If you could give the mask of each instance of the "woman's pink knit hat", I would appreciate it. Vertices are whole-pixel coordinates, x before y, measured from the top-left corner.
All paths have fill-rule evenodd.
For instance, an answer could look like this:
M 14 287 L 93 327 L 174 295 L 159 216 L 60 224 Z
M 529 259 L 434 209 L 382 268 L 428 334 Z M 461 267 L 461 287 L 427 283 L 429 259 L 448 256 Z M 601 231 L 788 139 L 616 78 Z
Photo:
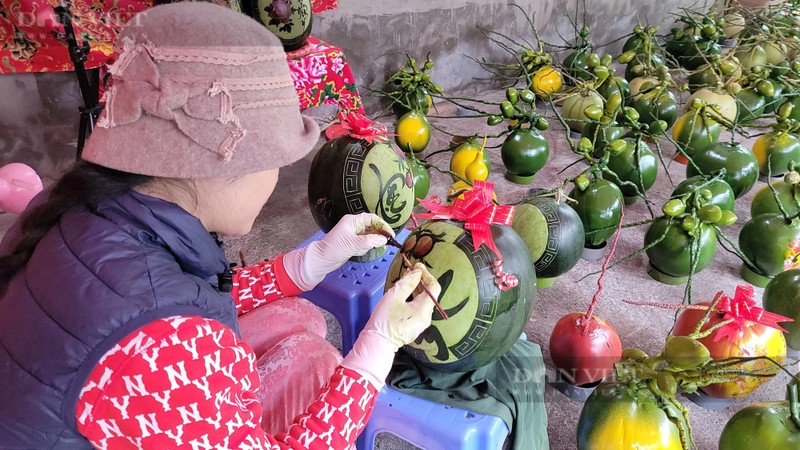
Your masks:
M 305 156 L 317 142 L 319 129 L 313 120 L 300 114 L 299 104 L 281 42 L 262 25 L 245 15 L 211 3 L 186 2 L 158 6 L 139 13 L 123 28 L 115 46 L 117 60 L 110 68 L 112 83 L 105 97 L 106 105 L 83 151 L 83 159 L 102 166 L 126 172 L 169 178 L 204 178 L 233 176 L 285 166 Z

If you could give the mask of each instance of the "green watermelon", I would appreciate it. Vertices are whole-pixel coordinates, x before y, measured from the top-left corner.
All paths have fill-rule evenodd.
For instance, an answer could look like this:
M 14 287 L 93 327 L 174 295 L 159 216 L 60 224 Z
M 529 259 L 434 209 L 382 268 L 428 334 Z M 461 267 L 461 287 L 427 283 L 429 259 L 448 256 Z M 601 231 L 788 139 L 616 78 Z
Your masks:
M 412 264 L 422 262 L 438 280 L 443 289 L 438 301 L 449 317 L 445 321 L 438 311 L 434 310 L 432 324 L 412 343 L 404 347 L 405 351 L 421 363 L 445 372 L 462 372 L 476 369 L 494 361 L 505 353 L 519 337 L 531 315 L 535 299 L 536 277 L 532 259 L 521 237 L 509 226 L 491 225 L 493 241 L 503 256 L 502 266 L 505 273 L 517 276 L 518 286 L 504 291 L 497 287 L 492 263 L 498 259 L 485 244 L 474 251 L 471 232 L 465 231 L 462 223 L 435 220 L 426 222 L 413 230 L 394 259 L 388 270 L 385 289 L 389 290 L 405 271 L 401 254 L 405 254 Z
M 405 156 L 386 144 L 377 142 L 370 144 L 365 141 L 344 135 L 333 139 L 324 144 L 317 152 L 311 164 L 308 183 L 308 199 L 313 218 L 319 227 L 326 232 L 330 231 L 344 215 L 366 212 L 374 213 L 381 217 L 394 229 L 399 229 L 409 220 L 414 204 L 413 174 Z
M 564 202 L 557 202 L 553 197 L 534 197 L 517 206 L 512 226 L 522 238 L 535 261 L 534 265 L 536 272 L 539 287 L 546 287 L 548 283 L 542 280 L 550 280 L 570 270 L 578 261 L 582 254 L 585 237 L 583 224 L 577 213 Z

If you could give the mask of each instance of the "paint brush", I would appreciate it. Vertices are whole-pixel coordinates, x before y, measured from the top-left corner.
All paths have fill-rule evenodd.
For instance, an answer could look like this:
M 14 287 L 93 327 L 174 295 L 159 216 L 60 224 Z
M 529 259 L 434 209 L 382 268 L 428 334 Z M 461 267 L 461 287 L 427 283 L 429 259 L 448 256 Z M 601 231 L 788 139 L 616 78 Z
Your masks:
M 448 316 L 439 303 L 434 295 L 430 291 L 423 281 L 420 284 L 429 297 L 433 302 L 439 312 L 442 316 L 444 320 L 448 320 Z M 402 246 L 389 232 L 382 229 L 378 229 L 377 232 L 386 238 L 389 245 L 402 249 Z M 405 255 L 405 254 L 401 252 L 399 253 L 403 260 L 406 268 L 413 271 L 414 266 Z

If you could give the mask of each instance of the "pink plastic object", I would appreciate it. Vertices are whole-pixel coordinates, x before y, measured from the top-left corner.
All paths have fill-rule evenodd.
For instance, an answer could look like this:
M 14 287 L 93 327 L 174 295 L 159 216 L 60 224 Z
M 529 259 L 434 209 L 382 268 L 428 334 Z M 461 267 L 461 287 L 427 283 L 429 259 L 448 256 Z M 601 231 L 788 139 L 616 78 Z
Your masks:
M 6 211 L 13 214 L 20 214 L 27 206 L 31 199 L 43 189 L 42 182 L 40 178 L 32 168 L 22 163 L 11 163 L 0 168 L 0 210 Z

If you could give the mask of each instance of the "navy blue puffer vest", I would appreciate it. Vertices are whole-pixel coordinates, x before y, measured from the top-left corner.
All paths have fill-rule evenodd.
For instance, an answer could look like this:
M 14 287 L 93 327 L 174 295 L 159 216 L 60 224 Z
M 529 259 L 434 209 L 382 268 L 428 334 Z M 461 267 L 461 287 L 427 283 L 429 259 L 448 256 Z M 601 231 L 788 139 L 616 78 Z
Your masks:
M 78 396 L 88 376 L 98 361 L 112 346 L 137 329 L 154 320 L 175 315 L 195 315 L 218 320 L 238 333 L 238 323 L 231 295 L 217 290 L 218 277 L 228 266 L 222 248 L 196 218 L 174 204 L 132 192 L 103 203 L 97 214 L 84 210 L 71 210 L 42 239 L 25 268 L 16 275 L 0 302 L 0 449 L 85 449 L 91 446 L 76 430 L 75 409 Z M 0 251 L 7 251 L 18 232 L 15 226 L 6 236 Z

